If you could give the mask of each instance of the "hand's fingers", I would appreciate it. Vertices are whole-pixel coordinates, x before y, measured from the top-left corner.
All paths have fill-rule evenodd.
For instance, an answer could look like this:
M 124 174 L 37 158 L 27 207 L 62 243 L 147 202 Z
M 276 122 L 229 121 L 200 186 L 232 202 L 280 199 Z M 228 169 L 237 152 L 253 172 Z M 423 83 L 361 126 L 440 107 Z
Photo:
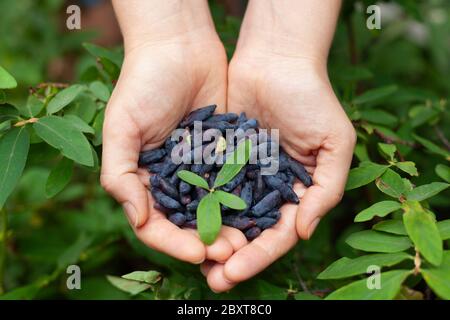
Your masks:
M 224 265 L 222 264 L 216 263 L 209 271 L 207 277 L 207 282 L 212 291 L 218 293 L 230 290 L 232 288 L 236 285 L 236 283 L 228 281 L 226 277 L 224 275 Z
M 326 141 L 319 150 L 317 157 L 317 165 L 314 171 L 313 179 L 314 185 L 307 189 L 298 207 L 297 224 L 297 231 L 300 237 L 304 239 L 309 239 L 323 216 L 339 202 L 342 198 L 352 157 L 355 140 L 353 131 L 349 130 L 349 134 L 342 137 L 333 139 L 334 141 Z
M 208 260 L 205 260 L 200 266 L 200 270 L 203 275 L 203 276 L 207 277 L 208 274 L 211 269 L 217 262 Z
M 231 245 L 233 249 L 234 253 L 246 245 L 248 244 L 248 242 L 244 234 L 239 230 L 238 229 L 226 226 L 222 226 L 221 232 L 221 236 L 227 239 Z
M 195 234 L 192 233 L 188 230 L 181 229 L 165 218 L 165 215 L 153 208 L 153 199 L 150 199 L 150 217 L 146 224 L 134 230 L 138 238 L 146 245 L 158 251 L 165 253 L 178 259 L 196 264 L 202 263 L 205 259 L 206 255 L 205 247 Z
M 137 173 L 139 179 L 143 185 L 147 188 L 148 188 L 150 184 L 149 177 L 150 179 L 150 174 L 146 169 L 142 168 L 138 168 Z
M 102 160 L 101 183 L 105 190 L 109 193 L 119 202 L 123 205 L 131 224 L 138 227 L 145 223 L 148 217 L 148 193 L 145 187 L 140 180 L 136 173 L 138 168 L 137 165 L 138 157 L 141 145 L 141 139 L 139 130 L 127 113 L 123 113 L 117 114 L 114 108 L 106 115 L 103 130 L 103 151 Z
M 238 251 L 226 262 L 223 274 L 225 278 L 223 281 L 228 282 L 235 283 L 247 280 L 263 270 L 283 255 L 294 246 L 298 239 L 295 227 L 296 205 L 290 204 L 285 204 L 282 209 L 282 216 L 279 222 L 272 228 L 265 230 L 260 236 Z
M 219 234 L 219 235 L 213 244 L 206 246 L 206 257 L 208 260 L 212 260 L 223 263 L 224 262 L 232 255 L 234 251 L 232 246 L 231 244 L 226 238 Z

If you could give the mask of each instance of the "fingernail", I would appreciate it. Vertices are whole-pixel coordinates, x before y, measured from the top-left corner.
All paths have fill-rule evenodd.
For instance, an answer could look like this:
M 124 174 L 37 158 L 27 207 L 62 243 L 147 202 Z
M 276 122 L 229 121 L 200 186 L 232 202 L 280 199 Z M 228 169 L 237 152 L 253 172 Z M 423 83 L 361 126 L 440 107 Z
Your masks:
M 138 222 L 137 215 L 137 211 L 133 204 L 130 202 L 125 202 L 123 205 L 124 210 L 126 214 L 130 224 L 135 227 L 137 227 Z
M 316 228 L 320 221 L 320 218 L 316 218 L 310 225 L 308 231 L 308 239 L 310 239 Z

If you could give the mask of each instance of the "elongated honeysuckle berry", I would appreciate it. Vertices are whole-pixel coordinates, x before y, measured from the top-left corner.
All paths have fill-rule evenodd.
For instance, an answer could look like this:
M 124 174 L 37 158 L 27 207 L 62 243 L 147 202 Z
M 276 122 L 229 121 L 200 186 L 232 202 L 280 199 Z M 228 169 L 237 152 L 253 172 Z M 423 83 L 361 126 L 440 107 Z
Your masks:
M 192 199 L 190 195 L 188 194 L 182 196 L 181 197 L 180 201 L 182 205 L 186 205 L 192 202 Z
M 252 207 L 251 211 L 252 215 L 256 217 L 260 217 L 264 215 L 266 213 L 277 207 L 280 203 L 281 197 L 280 191 L 276 190 L 274 190 L 268 194 Z
M 183 226 L 183 227 L 188 228 L 196 229 L 197 227 L 197 220 L 195 219 L 187 221 L 186 221 Z
M 165 165 L 163 162 L 158 162 L 160 163 L 154 163 L 147 166 L 147 170 L 152 173 L 159 174 L 161 173 Z
M 212 122 L 219 122 L 223 121 L 231 123 L 232 122 L 236 122 L 234 121 L 238 120 L 238 115 L 234 113 L 224 113 L 226 114 L 221 114 L 213 115 L 207 119 L 207 121 Z
M 260 228 L 262 230 L 264 230 L 271 227 L 277 223 L 277 220 L 269 217 L 264 216 L 264 217 L 257 218 L 255 219 L 256 223 L 256 226 Z
M 157 175 L 154 175 L 150 177 L 150 181 L 151 187 L 155 187 L 159 189 L 164 193 L 170 197 L 179 201 L 180 197 L 178 190 L 166 179 L 162 177 Z
M 188 183 L 184 181 L 180 181 L 179 186 L 179 192 L 181 195 L 185 195 L 187 194 L 193 189 L 191 184 Z
M 144 166 L 148 165 L 152 163 L 155 163 L 163 159 L 167 152 L 163 149 L 152 149 L 154 150 L 149 150 L 141 152 L 139 155 L 138 165 L 140 166 Z
M 188 210 L 190 212 L 195 212 L 199 204 L 199 200 L 198 199 L 194 199 L 196 200 L 192 200 L 189 204 L 186 205 L 186 210 Z
M 283 199 L 290 202 L 298 204 L 299 202 L 298 196 L 296 194 L 290 186 L 285 182 L 276 176 L 266 175 L 267 176 L 263 176 L 264 182 L 271 188 L 275 190 L 279 190 L 280 193 Z
M 258 237 L 261 233 L 261 229 L 259 227 L 255 226 L 247 230 L 245 233 L 246 238 L 250 241 L 253 240 Z
M 179 212 L 169 215 L 168 219 L 173 223 L 178 226 L 183 226 L 183 225 L 186 221 L 186 216 L 182 213 Z
M 246 173 L 246 171 L 245 167 L 241 169 L 241 170 L 234 178 L 223 186 L 223 190 L 227 192 L 229 192 L 231 191 L 244 181 Z
M 247 205 L 247 208 L 243 210 L 243 213 L 245 213 L 249 211 L 252 203 L 253 201 L 253 184 L 250 182 L 246 182 L 242 188 L 241 191 L 240 196 L 244 201 Z
M 223 224 L 240 230 L 244 230 L 249 228 L 255 226 L 255 220 L 251 218 L 247 217 L 230 215 L 229 216 L 225 216 L 221 219 Z
M 236 122 L 237 125 L 239 126 L 244 123 L 248 120 L 245 112 L 241 112 Z
M 280 211 L 278 210 L 275 210 L 271 211 L 265 214 L 264 217 L 272 218 L 278 221 L 280 219 L 281 215 Z
M 165 194 L 159 189 L 155 187 L 152 187 L 151 190 L 152 195 L 156 202 L 160 203 L 163 207 L 170 209 L 180 210 L 184 210 L 183 206 L 176 200 L 170 197 Z
M 262 176 L 258 170 L 258 174 L 257 177 L 255 181 L 253 197 L 254 201 L 259 201 L 263 197 L 265 189 L 266 189 L 265 183 Z
M 194 124 L 195 121 L 202 121 L 212 116 L 217 106 L 215 105 L 209 105 L 211 106 L 204 107 L 193 111 L 180 123 L 180 127 L 188 127 Z
M 313 183 L 311 178 L 307 172 L 303 165 L 292 159 L 289 162 L 290 166 L 289 167 L 292 172 L 306 187 L 310 187 Z

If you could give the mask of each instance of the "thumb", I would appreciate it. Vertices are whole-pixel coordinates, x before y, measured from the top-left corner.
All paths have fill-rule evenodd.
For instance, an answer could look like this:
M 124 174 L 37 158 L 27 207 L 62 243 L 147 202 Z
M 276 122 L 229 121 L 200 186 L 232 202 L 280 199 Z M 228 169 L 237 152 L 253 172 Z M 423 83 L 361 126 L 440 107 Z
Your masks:
M 330 210 L 339 203 L 343 195 L 348 172 L 351 162 L 354 144 L 354 138 L 350 135 L 344 139 L 339 139 L 339 141 L 325 141 L 319 151 L 316 160 L 316 168 L 313 175 L 313 185 L 307 189 L 299 204 L 297 212 L 297 231 L 300 237 L 304 239 L 309 239 L 323 216 Z
M 103 188 L 115 198 L 118 202 L 122 204 L 129 221 L 135 227 L 141 226 L 147 221 L 149 213 L 148 202 L 148 191 L 140 180 L 137 174 L 139 153 L 141 146 L 141 140 L 140 133 L 134 122 L 126 112 L 116 113 L 116 109 L 112 108 L 106 112 L 103 130 L 102 167 L 100 180 Z

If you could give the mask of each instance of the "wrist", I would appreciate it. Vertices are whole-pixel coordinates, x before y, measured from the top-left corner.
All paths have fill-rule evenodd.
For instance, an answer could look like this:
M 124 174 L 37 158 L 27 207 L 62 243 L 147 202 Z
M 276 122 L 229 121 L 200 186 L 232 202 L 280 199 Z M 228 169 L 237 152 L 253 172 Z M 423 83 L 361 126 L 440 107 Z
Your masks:
M 126 53 L 138 47 L 168 43 L 173 44 L 181 44 L 186 46 L 198 43 L 212 42 L 215 43 L 220 41 L 215 29 L 209 10 L 208 4 L 206 0 L 194 1 L 172 0 L 165 1 L 153 0 L 129 0 L 125 1 L 121 0 L 113 0 L 114 9 L 120 25 L 124 40 L 125 53 Z
M 250 0 L 242 26 L 236 52 L 257 51 L 269 55 L 309 61 L 317 66 L 326 66 L 329 48 L 332 40 L 340 6 L 340 0 L 313 1 L 309 0 L 287 0 L 283 1 L 271 0 L 262 1 Z

